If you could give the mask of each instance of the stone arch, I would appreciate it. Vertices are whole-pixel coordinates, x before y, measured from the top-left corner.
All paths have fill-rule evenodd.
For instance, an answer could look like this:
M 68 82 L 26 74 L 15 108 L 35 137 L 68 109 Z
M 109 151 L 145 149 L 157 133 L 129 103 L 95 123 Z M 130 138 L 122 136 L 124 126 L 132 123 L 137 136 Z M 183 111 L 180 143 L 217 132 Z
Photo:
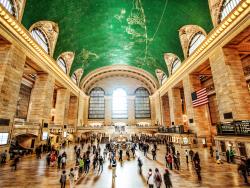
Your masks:
M 49 44 L 49 53 L 52 57 L 55 49 L 55 48 L 59 33 L 59 29 L 58 24 L 51 21 L 40 21 L 35 23 L 30 27 L 29 31 L 31 32 L 34 28 L 37 28 L 41 30 L 45 34 Z
M 214 27 L 216 27 L 218 25 L 219 21 L 220 14 L 223 3 L 223 0 L 208 0 L 209 4 L 210 12 L 212 20 Z
M 172 75 L 173 73 L 172 69 L 173 67 L 173 62 L 174 64 L 176 60 L 179 60 L 181 62 L 179 57 L 175 54 L 171 53 L 165 53 L 164 55 L 164 59 L 168 69 L 169 75 Z
M 60 55 L 59 56 L 57 59 L 57 61 L 60 57 L 61 58 L 65 61 L 67 68 L 66 66 L 67 70 L 67 75 L 69 75 L 73 61 L 74 61 L 75 53 L 73 52 L 67 51 L 69 52 L 64 52 Z
M 75 70 L 73 74 L 75 74 L 77 79 L 77 85 L 79 86 L 81 79 L 81 78 L 83 74 L 83 69 L 81 68 L 79 68 Z
M 168 76 L 160 69 L 156 69 L 155 72 L 160 85 L 162 85 L 162 82 L 164 78 L 164 77 Z
M 205 30 L 199 26 L 197 25 L 186 25 L 182 27 L 181 27 L 179 31 L 179 36 L 181 44 L 183 51 L 184 57 L 187 58 L 188 56 L 189 45 L 193 37 L 196 33 L 200 32 L 206 36 L 207 34 Z

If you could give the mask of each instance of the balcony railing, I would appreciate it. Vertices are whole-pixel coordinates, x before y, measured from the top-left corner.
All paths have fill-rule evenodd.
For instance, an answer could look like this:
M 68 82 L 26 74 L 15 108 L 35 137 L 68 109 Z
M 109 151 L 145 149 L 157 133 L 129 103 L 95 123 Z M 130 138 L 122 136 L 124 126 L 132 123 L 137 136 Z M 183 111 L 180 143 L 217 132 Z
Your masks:
M 244 74 L 245 76 L 249 76 L 250 74 L 250 65 L 248 66 L 247 66 L 243 68 Z
M 185 132 L 184 130 L 184 126 L 182 125 L 179 126 L 174 126 L 169 128 L 167 127 L 159 127 L 158 130 L 159 133 L 169 133 L 184 134 L 189 134 L 192 132 L 190 131 Z
M 250 136 L 250 120 L 244 120 L 240 121 L 236 121 L 225 123 L 221 123 L 217 125 L 217 135 L 227 135 L 244 136 Z

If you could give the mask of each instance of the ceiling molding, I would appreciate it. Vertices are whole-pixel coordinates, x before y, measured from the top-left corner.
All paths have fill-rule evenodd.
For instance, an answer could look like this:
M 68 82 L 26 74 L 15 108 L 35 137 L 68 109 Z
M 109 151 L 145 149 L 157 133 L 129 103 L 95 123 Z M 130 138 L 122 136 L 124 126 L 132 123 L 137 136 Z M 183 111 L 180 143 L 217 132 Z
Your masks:
M 80 86 L 83 91 L 87 93 L 92 87 L 92 86 L 100 80 L 111 77 L 127 77 L 131 78 L 136 79 L 144 83 L 150 91 L 151 95 L 152 94 L 159 88 L 159 85 L 156 79 L 149 73 L 143 70 L 132 66 L 126 65 L 113 65 L 111 66 L 107 66 L 97 69 L 96 70 L 91 72 L 87 75 L 84 78 L 81 82 Z

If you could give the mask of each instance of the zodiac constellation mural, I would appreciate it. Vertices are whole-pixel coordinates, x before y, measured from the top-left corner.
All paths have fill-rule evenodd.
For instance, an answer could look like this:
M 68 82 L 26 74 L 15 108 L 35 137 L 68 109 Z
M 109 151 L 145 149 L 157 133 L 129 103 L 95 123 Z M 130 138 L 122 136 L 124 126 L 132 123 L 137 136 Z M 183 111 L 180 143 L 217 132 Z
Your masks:
M 123 47 L 124 50 L 130 50 L 137 45 L 144 45 L 143 50 L 144 48 L 144 53 L 140 56 L 136 58 L 135 63 L 136 61 L 137 65 L 141 67 L 146 65 L 147 66 L 152 66 L 156 68 L 157 68 L 157 61 L 149 52 L 149 47 L 150 43 L 152 43 L 157 33 L 160 26 L 167 7 L 168 0 L 165 1 L 165 5 L 162 14 L 155 32 L 152 37 L 149 37 L 148 32 L 148 30 L 146 20 L 146 16 L 144 10 L 143 5 L 141 0 L 132 0 L 132 8 L 128 17 L 124 16 L 126 15 L 126 11 L 125 9 L 121 9 L 120 14 L 114 16 L 121 24 L 123 19 L 126 22 L 125 31 L 130 37 L 131 35 L 131 41 L 126 44 Z
M 81 52 L 79 53 L 77 57 L 80 61 L 82 63 L 82 67 L 83 69 L 86 68 L 91 61 L 94 61 L 100 58 L 99 57 L 97 54 L 83 48 Z

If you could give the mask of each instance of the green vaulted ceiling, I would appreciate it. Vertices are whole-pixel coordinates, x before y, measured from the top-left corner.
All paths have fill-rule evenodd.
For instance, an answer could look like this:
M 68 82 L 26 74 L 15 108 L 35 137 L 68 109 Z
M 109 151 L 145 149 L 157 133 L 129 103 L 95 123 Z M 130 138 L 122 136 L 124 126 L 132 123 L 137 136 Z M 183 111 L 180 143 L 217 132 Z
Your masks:
M 163 56 L 164 52 L 174 53 L 183 60 L 183 55 L 179 39 L 178 31 L 183 25 L 193 24 L 201 26 L 208 32 L 212 29 L 212 25 L 209 11 L 208 0 L 38 0 L 27 0 L 23 19 L 23 23 L 27 29 L 35 22 L 43 20 L 49 20 L 58 23 L 59 27 L 59 36 L 54 55 L 55 60 L 62 52 L 71 51 L 75 52 L 75 59 L 70 73 L 82 66 L 84 70 L 84 75 L 97 68 L 104 66 L 115 64 L 126 64 L 142 68 L 155 76 L 155 68 L 161 69 L 167 73 L 167 68 Z

